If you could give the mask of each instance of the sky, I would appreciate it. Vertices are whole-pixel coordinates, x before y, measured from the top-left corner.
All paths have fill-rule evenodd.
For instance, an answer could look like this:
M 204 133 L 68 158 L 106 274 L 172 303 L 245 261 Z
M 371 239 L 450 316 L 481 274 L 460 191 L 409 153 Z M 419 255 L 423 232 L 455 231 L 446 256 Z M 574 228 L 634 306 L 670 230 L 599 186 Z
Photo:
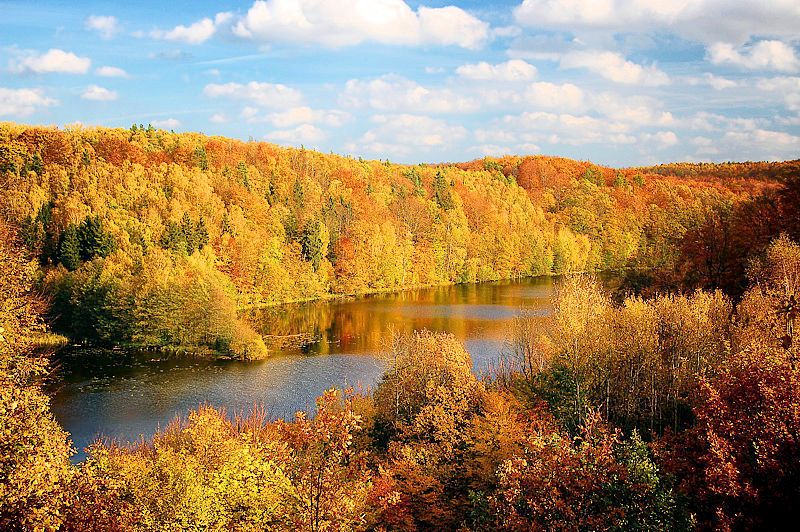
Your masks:
M 793 0 L 529 0 L 504 1 L 301 0 L 82 2 L 0 0 L 0 121 L 41 124 L 125 127 L 149 123 L 160 128 L 258 140 L 405 163 L 473 160 L 486 155 L 527 154 L 559 155 L 614 166 L 632 166 L 677 161 L 782 160 L 800 158 L 800 2 Z

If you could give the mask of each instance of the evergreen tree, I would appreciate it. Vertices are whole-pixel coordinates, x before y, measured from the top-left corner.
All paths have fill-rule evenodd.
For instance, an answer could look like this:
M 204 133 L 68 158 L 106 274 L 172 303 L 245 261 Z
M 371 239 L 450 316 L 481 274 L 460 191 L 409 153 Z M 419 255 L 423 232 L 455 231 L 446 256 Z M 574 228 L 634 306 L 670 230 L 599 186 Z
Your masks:
M 295 180 L 293 191 L 295 203 L 299 206 L 302 206 L 304 201 L 304 192 L 302 184 L 299 178 Z
M 38 152 L 33 154 L 33 155 L 26 165 L 25 170 L 34 172 L 38 175 L 42 175 L 44 171 L 44 164 L 42 158 Z
M 202 170 L 208 170 L 209 166 L 208 161 L 207 154 L 204 146 L 198 145 L 194 151 L 194 160 L 196 165 Z
M 105 232 L 102 221 L 99 216 L 87 217 L 78 228 L 78 237 L 80 244 L 80 252 L 82 260 L 86 261 L 90 260 L 96 256 L 105 257 L 112 253 L 116 249 L 116 245 L 112 236 Z
M 162 248 L 181 254 L 186 254 L 188 251 L 185 235 L 180 225 L 168 219 L 165 224 L 165 228 L 160 241 Z
M 326 225 L 320 221 L 315 221 L 306 225 L 301 238 L 301 242 L 303 255 L 312 265 L 315 271 L 319 269 L 322 261 L 327 256 L 330 238 Z
M 249 191 L 251 190 L 251 186 L 249 181 L 247 165 L 243 161 L 239 161 L 237 165 L 237 173 L 238 171 L 240 181 L 245 188 Z
M 187 211 L 181 219 L 180 228 L 187 254 L 191 255 L 198 247 L 197 244 L 195 232 L 195 226 Z
M 229 216 L 227 210 L 223 214 L 223 218 L 221 224 L 221 234 L 226 234 L 234 235 L 233 229 L 231 225 Z
M 195 228 L 195 240 L 198 250 L 202 250 L 209 242 L 209 236 L 205 221 L 203 216 L 200 216 L 199 220 Z
M 58 260 L 68 270 L 73 271 L 79 267 L 81 263 L 81 247 L 78 232 L 78 227 L 71 223 L 64 231 L 61 236 L 60 242 L 58 248 Z
M 450 210 L 456 207 L 452 198 L 447 181 L 441 171 L 437 171 L 433 183 L 434 199 L 442 210 Z

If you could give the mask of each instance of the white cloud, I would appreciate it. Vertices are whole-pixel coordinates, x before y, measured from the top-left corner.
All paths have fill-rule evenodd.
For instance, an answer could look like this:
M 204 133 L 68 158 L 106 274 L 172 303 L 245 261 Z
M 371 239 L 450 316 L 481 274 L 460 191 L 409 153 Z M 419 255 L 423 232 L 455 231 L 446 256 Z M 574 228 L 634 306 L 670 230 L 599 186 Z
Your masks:
M 297 90 L 286 85 L 252 81 L 245 84 L 234 83 L 218 84 L 209 84 L 204 87 L 203 94 L 210 97 L 223 98 L 246 101 L 267 108 L 278 109 L 299 106 L 303 100 L 302 94 Z
M 346 107 L 357 108 L 370 108 L 386 112 L 447 113 L 462 113 L 476 111 L 479 107 L 479 102 L 472 98 L 460 95 L 449 89 L 426 88 L 411 80 L 395 75 L 386 75 L 379 78 L 368 80 L 353 79 L 346 82 L 344 91 L 339 96 L 340 104 Z
M 642 127 L 656 127 L 673 125 L 676 121 L 671 113 L 663 110 L 660 102 L 652 98 L 639 96 L 622 96 L 608 91 L 590 96 L 590 107 L 599 113 L 615 121 Z
M 469 49 L 476 49 L 481 47 L 487 39 L 489 26 L 460 8 L 452 6 L 437 8 L 419 7 L 418 12 L 418 17 L 420 28 L 419 44 L 427 43 L 441 45 L 453 45 Z
M 422 115 L 402 114 L 374 115 L 371 120 L 375 126 L 364 133 L 357 142 L 347 144 L 346 149 L 352 152 L 367 152 L 372 154 L 401 156 L 441 149 L 451 145 L 465 137 L 467 132 L 465 128 L 459 125 L 454 125 L 441 120 Z
M 800 114 L 793 116 L 779 116 L 775 117 L 775 122 L 780 125 L 787 126 L 800 126 Z
M 691 145 L 695 146 L 696 150 L 696 155 L 717 155 L 719 151 L 714 140 L 708 137 L 698 136 L 691 139 L 690 142 Z
M 788 110 L 795 111 L 800 111 L 800 77 L 794 76 L 780 76 L 776 77 L 759 79 L 756 83 L 756 87 L 760 90 L 768 93 L 767 96 L 780 99 Z
M 673 131 L 660 131 L 655 133 L 646 133 L 642 135 L 640 140 L 644 143 L 650 145 L 659 150 L 671 147 L 678 143 L 678 137 Z
M 541 149 L 538 145 L 530 143 L 523 143 L 514 145 L 504 146 L 493 144 L 484 144 L 472 146 L 466 150 L 469 152 L 477 154 L 480 156 L 493 156 L 498 157 L 506 155 L 522 155 L 535 154 L 541 152 Z
M 538 112 L 526 112 L 519 115 L 507 115 L 493 122 L 490 127 L 476 130 L 475 137 L 479 143 L 505 143 L 512 142 L 537 145 L 542 143 L 577 146 L 588 144 L 632 144 L 636 142 L 636 138 L 630 134 L 631 126 L 620 122 L 606 120 L 586 115 L 562 114 L 537 111 Z
M 522 29 L 515 25 L 508 25 L 510 26 L 496 27 L 492 29 L 492 36 L 502 38 L 509 37 L 516 37 L 522 34 Z
M 730 44 L 720 42 L 712 44 L 708 49 L 710 61 L 715 64 L 729 64 L 750 70 L 771 70 L 789 72 L 795 72 L 800 70 L 800 60 L 792 47 L 780 41 L 774 40 L 762 40 L 750 46 L 745 46 L 739 49 Z
M 97 32 L 104 39 L 111 39 L 119 30 L 119 23 L 115 16 L 103 16 L 91 15 L 85 21 L 85 28 Z
M 278 143 L 283 143 L 296 145 L 301 144 L 315 144 L 325 140 L 325 133 L 320 129 L 310 124 L 303 124 L 291 129 L 277 130 L 266 134 L 263 138 Z
M 459 8 L 452 6 L 437 8 L 420 7 L 416 12 L 402 0 L 257 0 L 243 17 L 233 26 L 233 34 L 241 38 L 267 42 L 284 42 L 310 45 L 315 44 L 330 47 L 352 46 L 367 42 L 396 45 L 416 45 L 425 44 L 454 45 L 471 49 L 480 48 L 488 39 L 489 25 Z
M 172 41 L 180 41 L 195 45 L 203 43 L 212 37 L 217 31 L 219 27 L 231 21 L 234 16 L 230 13 L 225 12 L 217 14 L 213 20 L 207 17 L 200 20 L 188 26 L 180 25 L 168 31 L 156 30 L 150 33 L 153 37 Z
M 732 156 L 739 160 L 784 160 L 796 158 L 800 144 L 800 137 L 789 133 L 763 129 L 758 128 L 750 131 L 735 130 L 726 132 L 718 142 L 721 148 L 720 152 L 726 159 Z
M 209 119 L 210 122 L 216 124 L 225 123 L 228 121 L 227 116 L 221 113 L 217 113 L 212 115 Z
M 743 44 L 753 37 L 767 35 L 796 39 L 800 36 L 800 7 L 796 0 L 615 0 L 524 0 L 514 11 L 515 20 L 519 25 L 557 30 L 561 29 L 572 33 L 593 32 L 618 32 L 623 33 L 657 31 L 671 31 L 685 38 L 705 43 L 714 42 L 725 42 Z
M 606 51 L 593 50 L 591 51 L 577 51 L 569 52 L 561 56 L 559 60 L 560 67 L 566 69 L 585 68 L 605 78 L 618 83 L 654 86 L 669 84 L 669 78 L 665 73 L 654 66 L 643 66 L 627 60 L 619 53 Z
M 515 154 L 515 150 L 513 148 L 505 146 L 501 146 L 494 144 L 483 144 L 470 147 L 468 151 L 473 153 L 477 153 L 482 156 L 492 156 L 499 157 L 499 156 Z
M 154 120 L 150 122 L 153 126 L 157 128 L 168 129 L 174 129 L 180 126 L 181 122 L 174 118 L 170 118 L 162 120 Z
M 700 76 L 691 76 L 683 78 L 682 80 L 692 86 L 703 85 L 707 85 L 716 90 L 722 90 L 737 87 L 740 85 L 735 81 L 709 73 L 704 73 Z
M 731 117 L 718 114 L 702 111 L 680 121 L 682 126 L 689 129 L 709 132 L 716 131 L 720 131 L 733 129 L 743 131 L 752 131 L 766 125 L 766 120 L 762 118 L 753 118 Z
M 456 74 L 463 78 L 484 81 L 512 82 L 517 81 L 528 81 L 534 79 L 537 74 L 537 69 L 532 65 L 520 59 L 513 59 L 502 63 L 493 65 L 486 62 L 481 62 L 474 64 L 466 64 L 461 66 L 456 69 Z
M 127 72 L 123 69 L 117 67 L 109 66 L 102 66 L 95 69 L 95 74 L 99 76 L 106 77 L 116 77 L 125 78 L 129 77 Z
M 58 73 L 83 74 L 87 72 L 91 65 L 91 60 L 87 57 L 80 57 L 73 53 L 64 51 L 59 49 L 51 49 L 46 52 L 41 54 L 26 54 L 22 57 L 16 60 L 12 60 L 10 67 L 13 72 L 22 73 Z
M 333 127 L 339 127 L 352 117 L 348 112 L 336 110 L 316 110 L 306 106 L 300 106 L 291 108 L 284 111 L 269 114 L 262 120 L 269 122 L 275 127 L 284 128 L 294 126 L 300 124 L 310 124 L 319 123 Z M 257 117 L 251 117 L 251 121 L 258 121 Z
M 89 85 L 83 93 L 82 92 L 81 98 L 94 101 L 112 101 L 116 100 L 118 96 L 116 92 L 97 85 Z
M 22 117 L 27 116 L 44 108 L 55 105 L 57 101 L 44 95 L 43 91 L 39 89 L 32 89 L 28 88 L 14 89 L 0 87 L 0 116 L 17 116 Z
M 524 101 L 538 109 L 543 109 L 565 111 L 574 111 L 583 109 L 585 106 L 583 91 L 575 85 L 570 83 L 560 84 L 555 84 L 547 82 L 537 82 L 529 85 L 524 94 Z

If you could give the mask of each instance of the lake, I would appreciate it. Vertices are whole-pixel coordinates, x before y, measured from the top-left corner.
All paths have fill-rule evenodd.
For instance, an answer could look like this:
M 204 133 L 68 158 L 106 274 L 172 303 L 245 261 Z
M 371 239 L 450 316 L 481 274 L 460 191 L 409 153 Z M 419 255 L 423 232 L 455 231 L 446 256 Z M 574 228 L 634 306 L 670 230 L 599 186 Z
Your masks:
M 274 345 L 275 355 L 265 360 L 253 362 L 225 361 L 103 350 L 67 349 L 56 357 L 57 382 L 52 386 L 52 409 L 56 418 L 71 435 L 82 459 L 84 448 L 99 436 L 125 442 L 151 436 L 160 427 L 202 403 L 225 408 L 228 413 L 247 413 L 256 405 L 264 405 L 272 418 L 290 417 L 298 410 L 313 411 L 316 397 L 329 388 L 351 386 L 367 390 L 377 384 L 386 366 L 385 348 L 390 331 L 405 332 L 422 329 L 451 333 L 463 341 L 473 360 L 475 373 L 487 372 L 502 353 L 513 318 L 525 311 L 544 318 L 550 314 L 554 279 L 545 277 L 508 281 L 448 286 L 368 296 L 350 300 L 334 300 L 277 306 L 250 311 L 245 317 Z

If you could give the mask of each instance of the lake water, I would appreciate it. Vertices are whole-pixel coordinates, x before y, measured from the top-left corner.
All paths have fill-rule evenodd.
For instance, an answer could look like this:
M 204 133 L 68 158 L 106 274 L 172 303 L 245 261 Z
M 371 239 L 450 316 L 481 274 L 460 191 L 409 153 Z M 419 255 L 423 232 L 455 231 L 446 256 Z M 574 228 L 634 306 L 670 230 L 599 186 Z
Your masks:
M 258 362 L 214 361 L 110 351 L 67 351 L 57 357 L 57 383 L 53 386 L 52 409 L 58 421 L 70 433 L 79 452 L 99 436 L 125 442 L 151 436 L 158 429 L 202 403 L 225 408 L 228 413 L 247 413 L 256 405 L 264 405 L 271 417 L 291 417 L 297 410 L 313 411 L 315 398 L 328 388 L 353 386 L 368 389 L 377 384 L 385 368 L 384 347 L 391 331 L 406 332 L 422 329 L 451 333 L 464 342 L 472 357 L 475 373 L 490 371 L 493 362 L 501 356 L 512 319 L 524 311 L 546 318 L 551 312 L 552 278 L 532 278 L 512 281 L 440 287 L 369 296 L 361 298 L 286 305 L 253 311 L 246 316 L 262 334 L 281 339 L 273 357 Z

